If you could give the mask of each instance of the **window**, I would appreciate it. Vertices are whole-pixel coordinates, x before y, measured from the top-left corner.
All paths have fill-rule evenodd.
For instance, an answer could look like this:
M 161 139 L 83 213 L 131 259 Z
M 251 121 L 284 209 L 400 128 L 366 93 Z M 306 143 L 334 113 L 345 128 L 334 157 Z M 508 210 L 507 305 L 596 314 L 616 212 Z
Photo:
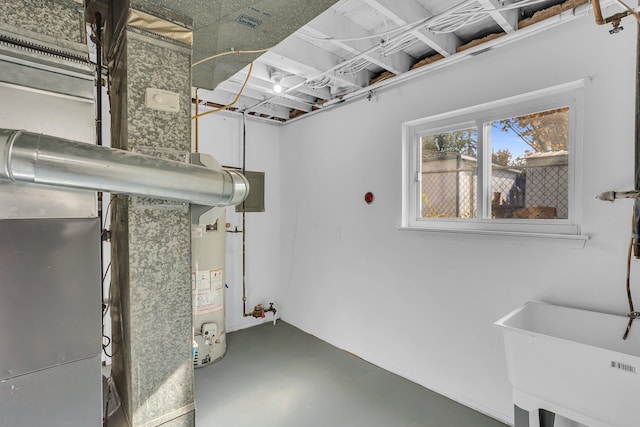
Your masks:
M 403 227 L 436 230 L 578 235 L 579 230 L 575 183 L 579 116 L 581 108 L 581 82 L 438 115 L 407 123 L 403 125 L 404 163 L 403 204 Z

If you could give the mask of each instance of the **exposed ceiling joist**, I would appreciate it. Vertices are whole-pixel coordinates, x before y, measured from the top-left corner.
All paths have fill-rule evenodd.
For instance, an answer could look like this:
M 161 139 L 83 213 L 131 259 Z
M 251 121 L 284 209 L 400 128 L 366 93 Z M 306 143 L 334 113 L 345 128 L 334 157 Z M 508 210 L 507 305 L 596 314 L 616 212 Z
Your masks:
M 257 99 L 247 95 L 242 97 L 233 107 L 242 111 L 248 111 L 267 116 L 286 120 L 290 118 L 290 108 Z M 205 102 L 209 101 L 218 104 L 227 105 L 234 101 L 238 91 L 234 89 L 228 90 L 224 89 L 219 86 L 215 90 L 209 94 L 205 93 L 201 93 L 201 100 Z M 212 97 L 216 101 L 211 101 Z
M 237 95 L 238 91 L 235 85 L 227 81 L 218 85 L 215 90 L 209 92 L 201 91 L 199 93 L 199 100 L 202 102 L 213 102 L 220 105 L 228 105 L 233 102 Z M 256 104 L 264 99 L 263 95 L 258 95 L 250 90 L 248 90 L 242 94 L 244 95 L 231 108 L 239 109 L 241 110 Z
M 483 7 L 506 33 L 511 33 L 517 31 L 518 17 L 518 8 L 503 10 L 499 10 L 512 4 L 513 0 L 505 1 L 504 6 L 497 0 L 477 0 L 479 4 Z
M 270 118 L 284 122 L 317 112 L 366 95 L 370 92 L 458 62 L 463 59 L 544 30 L 588 12 L 589 0 L 432 0 L 340 0 L 336 5 L 255 60 L 252 73 L 234 109 L 263 118 Z M 220 87 L 221 98 L 216 98 L 217 89 L 210 102 L 220 105 L 232 101 L 244 85 L 248 70 L 244 68 Z M 273 91 L 274 76 L 282 80 L 283 93 L 277 94 Z
M 275 94 L 273 91 L 274 82 L 271 78 L 271 73 L 275 68 L 270 66 L 264 62 L 260 61 L 253 64 L 251 76 L 247 83 L 247 88 L 253 88 L 261 91 L 263 95 L 263 100 Z M 313 95 L 303 94 L 296 95 L 288 94 L 288 99 L 294 100 L 306 104 L 314 104 L 318 97 Z M 237 73 L 228 80 L 238 85 L 238 91 L 246 80 L 246 76 L 248 68 Z M 286 86 L 290 86 L 307 81 L 303 78 L 293 74 L 285 76 L 283 83 Z
M 267 84 L 261 85 L 253 83 L 254 84 L 247 84 L 243 91 L 243 98 L 252 98 L 244 105 L 251 107 L 258 104 L 270 102 L 275 103 L 284 107 L 308 112 L 312 110 L 316 103 L 300 99 L 294 96 L 283 93 L 278 95 L 268 96 L 265 94 L 270 90 L 272 85 Z M 218 85 L 214 92 L 221 90 L 229 93 L 233 93 L 237 94 L 240 90 L 245 81 L 235 80 L 240 75 L 235 75 L 234 77 Z
M 287 72 L 302 74 L 309 76 L 316 75 L 344 60 L 333 53 L 320 48 L 299 38 L 294 35 L 273 48 L 261 56 L 260 60 L 267 63 L 271 63 L 274 67 Z M 295 53 L 295 59 L 290 57 L 291 53 Z
M 332 97 L 329 87 L 324 87 L 312 88 L 303 83 L 303 84 L 297 86 L 296 91 L 312 96 L 319 99 L 328 100 Z
M 301 74 L 311 80 L 321 79 L 325 75 L 333 79 L 339 84 L 343 86 L 359 88 L 366 86 L 368 83 L 370 74 L 367 70 L 354 74 L 344 74 L 335 72 L 343 62 L 344 60 L 330 52 L 319 48 L 302 40 L 297 37 L 290 37 L 286 42 L 279 45 L 263 55 L 267 63 L 271 61 L 280 64 L 279 69 L 297 74 Z M 299 59 L 294 59 L 287 56 L 291 52 L 298 52 Z
M 363 0 L 370 6 L 381 13 L 401 27 L 414 24 L 417 17 L 429 17 L 432 15 L 421 5 L 414 0 L 404 0 L 400 2 L 392 0 Z M 453 33 L 445 34 L 436 34 L 425 28 L 416 27 L 411 29 L 410 32 L 418 40 L 443 56 L 449 56 L 455 53 L 458 46 L 462 45 L 462 41 Z
M 284 42 L 278 45 L 262 56 L 268 63 L 271 59 L 272 62 L 281 64 L 277 68 L 293 74 L 301 74 L 310 79 L 316 79 L 326 74 L 337 81 L 342 85 L 360 88 L 368 84 L 369 77 L 369 73 L 366 71 L 353 75 L 336 73 L 332 72 L 337 69 L 336 65 L 340 64 L 345 60 L 330 52 L 320 48 L 303 40 L 298 37 L 290 37 Z M 295 59 L 288 57 L 290 52 L 297 52 L 297 58 Z M 327 73 L 326 70 L 332 70 Z
M 395 74 L 400 74 L 407 71 L 415 61 L 412 57 L 401 51 L 390 55 L 386 56 L 375 50 L 375 48 L 380 46 L 380 39 L 369 31 L 361 27 L 356 23 L 339 14 L 332 14 L 321 14 L 308 24 L 303 34 L 307 37 L 319 39 L 325 39 L 327 43 L 332 43 L 355 55 L 362 54 L 370 62 L 377 65 L 382 68 Z
M 274 117 L 279 119 L 286 120 L 290 119 L 290 109 L 274 104 L 268 103 L 255 107 L 251 108 L 251 110 L 247 110 L 247 112 L 252 113 L 266 117 Z
M 219 84 L 213 92 L 217 94 L 218 91 L 224 91 L 228 93 L 233 93 L 237 94 L 240 90 L 244 82 L 234 80 L 237 75 L 233 75 L 235 76 Z M 252 87 L 248 85 L 243 89 L 242 95 L 243 99 L 250 98 L 252 99 L 253 104 L 263 101 L 267 99 L 267 97 L 263 91 L 258 88 Z

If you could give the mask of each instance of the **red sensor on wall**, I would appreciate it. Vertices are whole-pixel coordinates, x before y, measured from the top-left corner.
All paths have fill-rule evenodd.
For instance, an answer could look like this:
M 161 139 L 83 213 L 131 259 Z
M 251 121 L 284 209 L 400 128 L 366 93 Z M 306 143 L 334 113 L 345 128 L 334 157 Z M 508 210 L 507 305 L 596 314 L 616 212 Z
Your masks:
M 371 204 L 374 200 L 374 196 L 372 192 L 367 192 L 364 197 L 364 199 L 367 204 Z

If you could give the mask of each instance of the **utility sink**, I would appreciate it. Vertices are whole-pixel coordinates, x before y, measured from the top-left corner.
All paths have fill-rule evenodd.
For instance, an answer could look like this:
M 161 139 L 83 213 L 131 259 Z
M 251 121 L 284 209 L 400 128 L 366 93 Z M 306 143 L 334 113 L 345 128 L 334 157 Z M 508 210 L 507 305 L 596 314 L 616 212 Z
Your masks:
M 529 302 L 497 321 L 495 325 L 503 330 L 509 380 L 513 387 L 513 397 L 516 410 L 516 427 L 532 427 L 553 425 L 544 414 L 553 413 L 591 427 L 640 427 L 640 318 L 632 326 L 627 340 L 622 339 L 628 323 L 628 317 L 559 306 L 537 302 Z

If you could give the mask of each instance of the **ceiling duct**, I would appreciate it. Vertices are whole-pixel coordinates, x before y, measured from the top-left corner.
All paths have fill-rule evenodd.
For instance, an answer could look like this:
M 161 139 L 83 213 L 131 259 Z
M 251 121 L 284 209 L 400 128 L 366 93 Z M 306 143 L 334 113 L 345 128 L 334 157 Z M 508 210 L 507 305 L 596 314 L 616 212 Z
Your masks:
M 70 188 L 101 191 L 171 200 L 206 206 L 226 206 L 240 204 L 248 196 L 249 184 L 245 177 L 237 171 L 223 169 L 217 170 L 136 153 L 17 130 L 0 129 L 0 179 Z

